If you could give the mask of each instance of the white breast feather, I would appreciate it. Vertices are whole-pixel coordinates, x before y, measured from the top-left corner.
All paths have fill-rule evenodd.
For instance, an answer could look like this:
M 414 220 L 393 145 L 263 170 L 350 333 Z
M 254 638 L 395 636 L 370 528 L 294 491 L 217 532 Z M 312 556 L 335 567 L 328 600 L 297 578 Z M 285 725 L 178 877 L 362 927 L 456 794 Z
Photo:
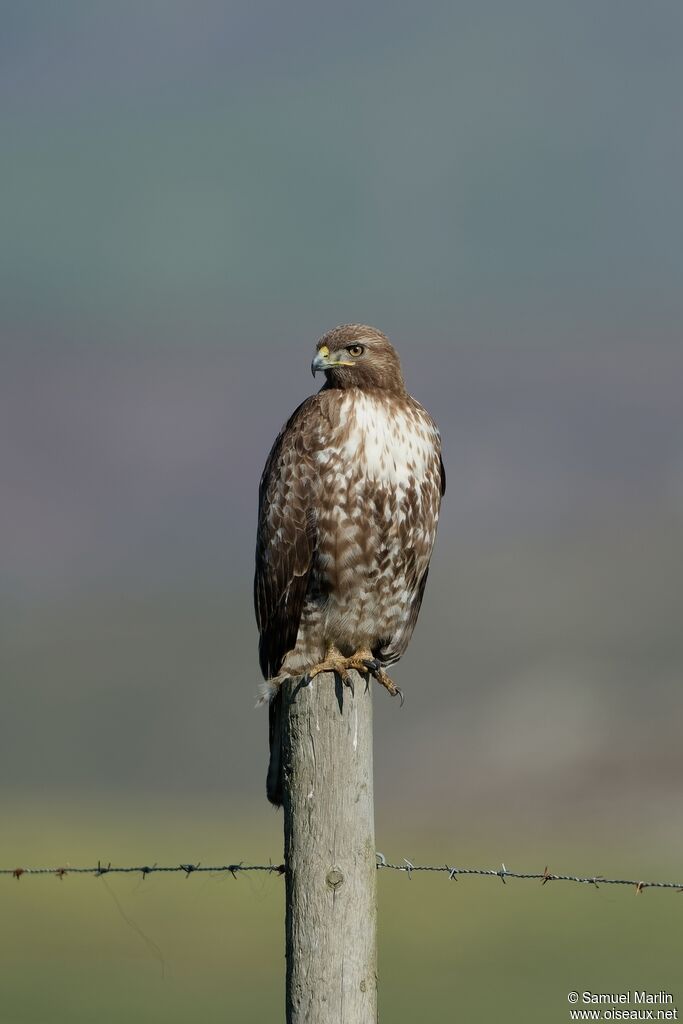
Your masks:
M 356 393 L 346 399 L 342 408 L 342 415 L 347 419 L 348 433 L 338 452 L 342 462 L 354 465 L 361 451 L 363 455 L 363 467 L 368 478 L 374 480 L 400 495 L 407 487 L 411 478 L 421 479 L 433 458 L 434 440 L 427 425 L 414 417 L 392 407 L 387 408 L 384 404 L 371 396 Z M 324 452 L 323 459 L 328 461 Z

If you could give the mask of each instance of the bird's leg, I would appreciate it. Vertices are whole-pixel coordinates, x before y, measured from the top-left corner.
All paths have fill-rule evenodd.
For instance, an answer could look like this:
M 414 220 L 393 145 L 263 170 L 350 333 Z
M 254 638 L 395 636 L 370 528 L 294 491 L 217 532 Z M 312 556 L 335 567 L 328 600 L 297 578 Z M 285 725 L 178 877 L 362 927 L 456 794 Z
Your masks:
M 394 682 L 382 667 L 379 661 L 373 657 L 371 652 L 360 652 L 365 671 L 372 675 L 375 680 L 388 691 L 391 696 L 399 696 L 401 706 L 403 706 L 404 700 L 404 696 L 402 690 L 396 686 Z
M 353 659 L 344 657 L 338 649 L 332 644 L 327 650 L 324 660 L 315 665 L 308 670 L 304 677 L 307 684 L 311 682 L 317 675 L 326 672 L 334 672 L 341 680 L 343 684 L 354 692 L 354 686 L 353 681 L 349 675 L 349 670 L 358 667 L 356 664 L 352 664 Z M 360 671 L 366 671 L 361 665 Z
M 393 696 L 399 695 L 402 705 L 404 700 L 402 691 L 396 686 L 369 649 L 360 649 L 349 657 L 344 657 L 336 647 L 332 646 L 328 649 L 324 660 L 307 671 L 305 678 L 308 683 L 319 674 L 325 672 L 334 672 L 340 677 L 344 685 L 349 687 L 353 691 L 353 683 L 348 671 L 355 670 L 366 676 L 370 674 Z

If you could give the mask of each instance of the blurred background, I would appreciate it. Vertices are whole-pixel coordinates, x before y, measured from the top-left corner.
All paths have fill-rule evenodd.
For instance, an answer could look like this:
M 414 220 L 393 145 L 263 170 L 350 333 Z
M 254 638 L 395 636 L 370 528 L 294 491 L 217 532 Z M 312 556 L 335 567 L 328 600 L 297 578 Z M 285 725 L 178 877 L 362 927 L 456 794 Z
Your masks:
M 390 858 L 539 870 L 681 878 L 683 467 L 683 249 L 682 6 L 672 0 L 387 2 L 331 4 L 197 0 L 1 4 L 0 377 L 0 716 L 1 865 L 279 861 L 282 820 L 266 803 L 267 716 L 253 706 L 259 678 L 251 594 L 257 484 L 270 444 L 283 421 L 313 387 L 308 370 L 316 338 L 340 321 L 366 321 L 388 332 L 401 354 L 408 385 L 442 427 L 449 486 L 421 620 L 395 677 L 406 693 L 405 708 L 375 694 L 377 843 Z M 2 880 L 1 1022 L 278 1020 L 283 1016 L 282 880 L 147 878 Z M 675 988 L 683 945 L 677 896 L 568 888 L 380 877 L 380 1008 L 386 1019 L 567 1020 L 567 989 Z

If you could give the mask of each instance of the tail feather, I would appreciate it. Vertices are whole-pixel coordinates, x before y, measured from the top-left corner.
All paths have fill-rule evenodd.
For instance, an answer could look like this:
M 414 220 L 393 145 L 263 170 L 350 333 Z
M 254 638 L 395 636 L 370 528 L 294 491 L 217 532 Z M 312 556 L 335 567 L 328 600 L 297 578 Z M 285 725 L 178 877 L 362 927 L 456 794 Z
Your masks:
M 279 686 L 269 701 L 269 732 L 270 754 L 266 788 L 268 800 L 277 807 L 281 806 L 283 801 L 282 754 L 282 690 Z

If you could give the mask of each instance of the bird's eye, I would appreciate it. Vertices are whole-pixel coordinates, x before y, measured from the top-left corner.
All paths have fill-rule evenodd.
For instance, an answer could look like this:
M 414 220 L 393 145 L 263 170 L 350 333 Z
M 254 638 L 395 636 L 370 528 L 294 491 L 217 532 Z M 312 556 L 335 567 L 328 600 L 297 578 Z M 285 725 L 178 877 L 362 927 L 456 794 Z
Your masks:
M 358 357 L 362 355 L 364 351 L 364 347 L 361 345 L 353 345 L 346 348 L 349 354 L 354 357 Z

